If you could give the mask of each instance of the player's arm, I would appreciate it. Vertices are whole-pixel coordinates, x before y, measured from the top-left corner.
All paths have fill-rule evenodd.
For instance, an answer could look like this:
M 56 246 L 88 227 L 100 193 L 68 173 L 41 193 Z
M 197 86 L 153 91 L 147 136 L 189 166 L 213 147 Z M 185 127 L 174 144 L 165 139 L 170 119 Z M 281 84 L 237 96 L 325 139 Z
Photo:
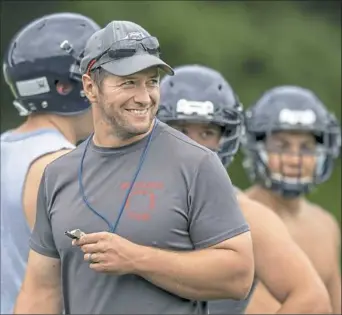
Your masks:
M 37 198 L 38 191 L 40 182 L 44 171 L 46 166 L 53 161 L 63 155 L 71 151 L 72 150 L 66 149 L 44 155 L 33 162 L 30 167 L 27 174 L 24 186 L 23 195 L 23 203 L 26 219 L 31 229 L 33 228 L 36 216 Z
M 328 217 L 330 222 L 326 225 L 330 227 L 329 229 L 333 234 L 333 242 L 334 246 L 333 251 L 332 260 L 329 264 L 330 268 L 330 276 L 326 285 L 328 290 L 333 308 L 333 314 L 342 314 L 341 303 L 341 283 L 340 262 L 341 238 L 341 234 L 340 229 L 335 219 L 329 214 Z
M 38 192 L 36 217 L 34 226 L 30 241 L 31 250 L 29 256 L 25 277 L 19 294 L 16 303 L 14 310 L 15 314 L 62 314 L 61 295 L 61 287 L 60 280 L 61 276 L 59 254 L 56 248 L 48 212 L 48 197 L 45 170 L 41 179 Z
M 332 268 L 332 272 L 331 277 L 327 283 L 327 287 L 330 297 L 333 308 L 333 314 L 342 314 L 341 303 L 341 277 L 339 267 L 336 262 Z
M 29 256 L 25 278 L 20 292 L 18 296 L 14 310 L 14 314 L 61 314 L 62 312 L 61 283 L 60 285 L 60 260 L 39 254 L 31 249 Z
M 190 189 L 189 196 L 191 203 L 188 216 L 190 237 L 195 247 L 195 251 L 185 252 L 172 252 L 151 248 L 144 248 L 141 255 L 144 259 L 139 260 L 138 273 L 143 277 L 166 290 L 185 298 L 196 300 L 227 299 L 225 298 L 242 299 L 246 297 L 252 284 L 254 273 L 254 266 L 252 244 L 248 226 L 238 205 L 229 177 L 216 154 L 212 153 L 203 160 Z
M 278 310 L 273 310 L 278 314 L 306 314 L 329 313 L 331 310 L 328 293 L 323 283 L 306 255 L 292 239 L 286 228 L 280 219 L 269 209 L 258 203 L 243 196 L 238 196 L 240 204 L 251 230 L 254 251 L 255 267 L 257 277 L 271 294 L 278 300 L 281 306 Z M 257 287 L 251 301 L 251 305 L 255 305 L 254 309 L 249 306 L 248 313 L 256 313 L 260 314 L 270 310 L 261 309 L 256 309 L 257 305 L 263 303 L 268 304 L 266 300 L 256 304 L 253 299 L 259 297 L 267 298 L 266 294 L 258 294 L 260 289 Z

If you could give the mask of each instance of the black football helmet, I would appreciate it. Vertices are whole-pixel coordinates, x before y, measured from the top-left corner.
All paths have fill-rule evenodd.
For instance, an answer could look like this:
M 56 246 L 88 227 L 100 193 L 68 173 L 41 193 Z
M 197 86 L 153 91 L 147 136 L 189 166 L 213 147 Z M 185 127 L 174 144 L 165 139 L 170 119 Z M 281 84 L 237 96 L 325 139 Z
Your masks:
M 93 33 L 100 29 L 99 25 L 89 18 L 77 13 L 58 13 L 44 16 L 33 21 L 21 29 L 12 39 L 7 50 L 3 63 L 3 72 L 6 82 L 10 87 L 15 99 L 14 104 L 22 117 L 37 112 L 48 112 L 63 115 L 70 115 L 77 114 L 89 109 L 90 105 L 83 93 L 79 64 L 87 41 Z M 58 89 L 58 83 L 68 84 L 69 89 Z
M 165 123 L 170 123 L 176 121 L 196 121 L 216 124 L 222 127 L 223 131 L 219 151 L 217 152 L 223 164 L 228 166 L 237 152 L 239 147 L 241 131 L 243 126 L 242 121 L 242 105 L 239 101 L 237 96 L 229 84 L 220 73 L 213 69 L 200 65 L 186 65 L 175 68 L 175 76 L 168 76 L 163 78 L 160 85 L 161 95 L 160 106 L 158 112 L 158 118 Z
M 279 86 L 265 92 L 258 101 L 247 110 L 244 115 L 245 131 L 242 140 L 242 147 L 244 154 L 244 160 L 243 165 L 252 182 L 256 181 L 265 187 L 279 193 L 287 198 L 293 198 L 307 193 L 317 185 L 324 182 L 329 179 L 334 165 L 334 160 L 339 156 L 341 145 L 341 130 L 338 122 L 335 116 L 327 110 L 325 106 L 317 96 L 310 90 L 296 86 Z M 269 135 L 278 131 L 307 131 L 313 134 L 316 140 L 316 146 L 315 151 L 310 153 L 316 155 L 316 164 L 315 171 L 312 177 L 308 178 L 304 178 L 300 176 L 293 178 L 285 177 L 284 174 L 272 173 L 268 166 L 268 155 L 266 145 L 266 140 Z M 281 158 L 282 151 L 277 149 L 277 152 Z M 302 159 L 303 153 L 298 153 Z

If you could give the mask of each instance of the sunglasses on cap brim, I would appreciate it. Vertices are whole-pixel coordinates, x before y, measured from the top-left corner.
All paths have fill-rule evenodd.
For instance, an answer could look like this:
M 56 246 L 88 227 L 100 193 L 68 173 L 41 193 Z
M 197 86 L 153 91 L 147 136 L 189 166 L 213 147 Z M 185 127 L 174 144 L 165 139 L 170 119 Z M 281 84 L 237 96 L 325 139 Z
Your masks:
M 115 42 L 107 49 L 102 53 L 95 58 L 90 61 L 87 68 L 87 75 L 91 71 L 108 62 L 134 56 L 137 52 L 146 52 L 149 54 L 159 57 L 161 52 L 158 40 L 156 37 L 151 36 L 140 39 L 125 39 Z

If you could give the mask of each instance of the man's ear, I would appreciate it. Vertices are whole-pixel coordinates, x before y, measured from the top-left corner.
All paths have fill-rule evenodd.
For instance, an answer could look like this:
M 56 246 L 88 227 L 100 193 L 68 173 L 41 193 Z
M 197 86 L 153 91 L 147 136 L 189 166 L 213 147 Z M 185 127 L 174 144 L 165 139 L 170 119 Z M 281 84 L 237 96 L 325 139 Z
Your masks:
M 97 98 L 98 89 L 95 83 L 88 74 L 86 74 L 82 75 L 83 90 L 90 103 L 92 103 L 96 102 Z

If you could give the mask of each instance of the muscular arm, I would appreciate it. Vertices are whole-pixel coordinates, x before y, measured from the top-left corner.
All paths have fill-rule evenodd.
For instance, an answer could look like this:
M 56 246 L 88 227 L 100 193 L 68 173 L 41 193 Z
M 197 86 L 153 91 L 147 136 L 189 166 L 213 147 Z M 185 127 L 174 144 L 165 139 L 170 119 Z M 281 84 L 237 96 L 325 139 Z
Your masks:
M 52 258 L 38 254 L 36 251 L 31 250 L 29 256 L 25 278 L 20 292 L 17 299 L 14 311 L 14 314 L 62 314 L 62 309 L 61 289 L 60 280 L 60 263 L 59 259 Z
M 241 194 L 238 198 L 243 212 L 250 226 L 253 242 L 256 276 L 281 305 L 280 309 L 276 310 L 270 310 L 271 304 L 276 305 L 272 299 L 267 300 L 267 294 L 262 293 L 262 287 L 257 287 L 255 294 L 252 298 L 251 304 L 248 309 L 248 313 L 261 313 L 270 311 L 279 314 L 298 314 L 325 313 L 330 311 L 329 300 L 327 292 L 323 283 L 307 257 L 292 239 L 283 223 L 273 212 L 262 205 L 245 197 Z M 263 298 L 264 300 L 260 303 L 253 298 Z M 264 310 L 261 303 L 265 303 L 265 307 L 269 307 L 269 309 Z
M 341 276 L 339 264 L 340 262 L 340 252 L 341 234 L 340 229 L 335 219 L 329 216 L 331 223 L 331 228 L 328 229 L 333 232 L 334 240 L 334 246 L 333 251 L 332 260 L 329 264 L 331 273 L 328 281 L 327 286 L 333 308 L 333 314 L 342 314 L 341 303 Z
M 50 163 L 61 156 L 71 151 L 72 150 L 61 150 L 56 152 L 45 155 L 34 161 L 31 165 L 26 177 L 23 195 L 23 204 L 26 218 L 29 225 L 31 229 L 33 228 L 36 216 L 37 198 L 40 183 L 45 167 Z
M 250 233 L 246 232 L 209 248 L 188 252 L 171 252 L 153 248 L 145 247 L 140 247 L 137 257 L 142 257 L 142 259 L 137 259 L 135 268 L 137 274 L 158 286 L 181 297 L 196 300 L 227 299 L 225 298 L 241 299 L 245 298 L 249 291 L 252 283 L 254 272 L 252 251 L 250 237 Z
M 333 309 L 333 314 L 342 314 L 341 303 L 341 277 L 339 267 L 336 263 L 337 266 L 334 266 L 332 269 L 333 272 L 331 277 L 327 285 L 327 288 L 330 296 Z

